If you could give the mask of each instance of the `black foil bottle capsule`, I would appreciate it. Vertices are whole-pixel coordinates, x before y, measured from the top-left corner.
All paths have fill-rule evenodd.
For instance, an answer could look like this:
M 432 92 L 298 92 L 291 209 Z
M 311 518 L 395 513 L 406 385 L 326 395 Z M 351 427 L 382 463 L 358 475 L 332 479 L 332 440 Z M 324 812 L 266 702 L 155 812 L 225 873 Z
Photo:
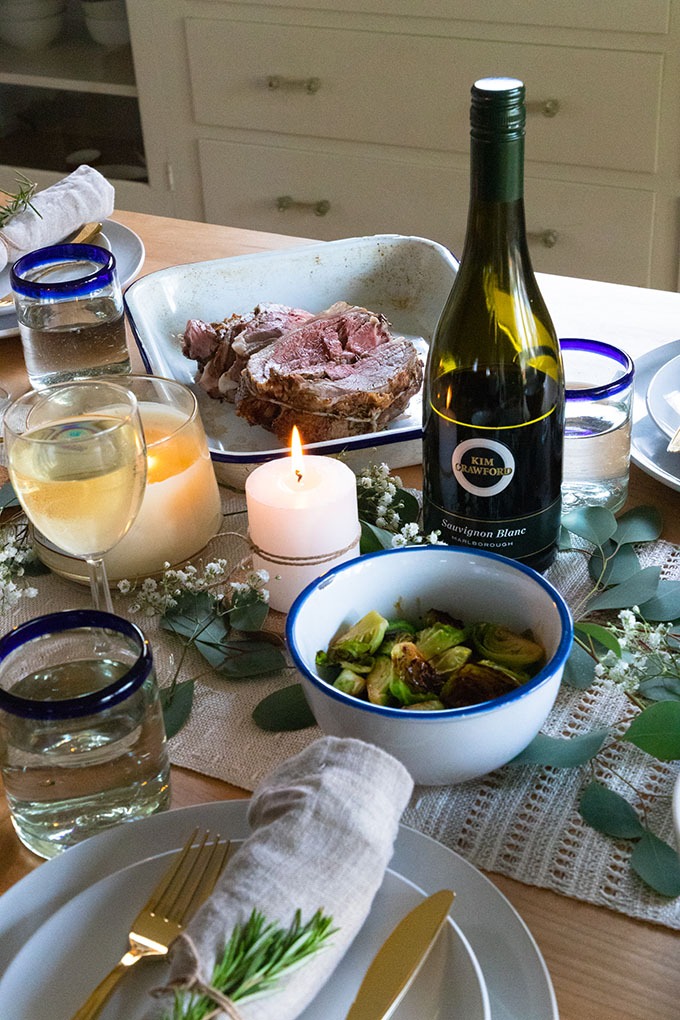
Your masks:
M 557 549 L 561 509 L 560 495 L 564 417 L 564 380 L 559 344 L 532 269 L 526 237 L 523 194 L 525 95 L 524 83 L 512 78 L 487 78 L 472 85 L 471 124 L 471 193 L 466 236 L 460 267 L 433 337 L 425 375 L 423 409 L 424 530 L 439 530 L 444 542 L 489 550 L 516 559 L 542 572 L 552 563 Z

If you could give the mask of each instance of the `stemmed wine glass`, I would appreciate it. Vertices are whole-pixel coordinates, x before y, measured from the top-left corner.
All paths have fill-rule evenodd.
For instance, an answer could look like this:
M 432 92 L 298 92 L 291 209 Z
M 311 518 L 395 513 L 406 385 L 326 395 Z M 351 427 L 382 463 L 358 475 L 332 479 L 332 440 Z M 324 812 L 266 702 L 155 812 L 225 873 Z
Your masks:
M 113 612 L 103 557 L 126 533 L 139 511 L 145 487 L 147 462 L 143 430 L 135 396 L 122 385 L 99 379 L 85 379 L 32 390 L 15 400 L 5 412 L 4 426 L 8 471 L 19 501 L 33 526 L 60 550 L 87 560 L 94 607 Z

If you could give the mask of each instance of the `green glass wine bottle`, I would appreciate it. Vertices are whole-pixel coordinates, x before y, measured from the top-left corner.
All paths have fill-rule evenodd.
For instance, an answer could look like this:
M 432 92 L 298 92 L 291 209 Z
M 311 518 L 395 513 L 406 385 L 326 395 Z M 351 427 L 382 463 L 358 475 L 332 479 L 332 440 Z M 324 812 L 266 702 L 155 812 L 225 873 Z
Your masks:
M 555 557 L 560 524 L 563 429 L 564 425 L 564 379 L 558 339 L 532 270 L 526 235 L 523 194 L 525 111 L 524 83 L 512 78 L 486 78 L 473 84 L 471 110 L 471 193 L 465 242 L 458 272 L 433 337 L 425 374 L 423 412 L 424 527 L 427 532 L 438 530 L 444 542 L 494 551 L 544 572 Z

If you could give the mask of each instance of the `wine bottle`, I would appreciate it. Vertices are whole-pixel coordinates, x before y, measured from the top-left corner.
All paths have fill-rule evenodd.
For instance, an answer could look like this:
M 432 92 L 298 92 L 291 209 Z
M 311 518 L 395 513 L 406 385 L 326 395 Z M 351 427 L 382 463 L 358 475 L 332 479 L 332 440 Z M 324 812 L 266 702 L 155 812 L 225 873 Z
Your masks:
M 525 109 L 524 83 L 513 78 L 486 78 L 473 84 L 471 108 L 471 193 L 465 242 L 459 269 L 433 336 L 425 374 L 423 412 L 424 527 L 427 532 L 438 530 L 444 542 L 494 551 L 544 571 L 556 554 L 561 512 L 560 494 L 564 419 L 564 379 L 558 339 L 532 270 L 526 235 L 523 196 Z

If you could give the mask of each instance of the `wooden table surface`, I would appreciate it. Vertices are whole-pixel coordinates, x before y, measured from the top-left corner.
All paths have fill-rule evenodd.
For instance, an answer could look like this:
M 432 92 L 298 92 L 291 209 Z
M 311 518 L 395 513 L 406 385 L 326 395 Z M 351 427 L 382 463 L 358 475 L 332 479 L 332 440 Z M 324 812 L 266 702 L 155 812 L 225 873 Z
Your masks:
M 492 874 L 490 878 L 518 910 L 536 939 L 552 976 L 562 1020 L 677 1020 L 680 1015 L 680 937 L 672 931 Z M 626 348 L 633 356 L 677 338 L 680 327 L 680 295 L 557 277 L 541 277 L 541 285 L 560 336 L 587 336 L 608 340 Z M 131 228 L 142 238 L 147 252 L 142 274 L 174 264 L 282 248 L 304 243 L 303 239 L 138 214 L 120 212 L 113 217 Z M 632 466 L 629 506 L 653 503 L 664 515 L 664 537 L 680 544 L 680 495 Z M 246 796 L 246 791 L 184 769 L 173 768 L 173 807 Z M 20 844 L 11 827 L 4 797 L 0 802 L 0 893 L 42 862 Z M 27 388 L 19 339 L 1 340 L 0 383 L 15 396 Z M 416 486 L 421 478 L 419 467 L 399 470 L 404 483 Z M 133 350 L 134 365 L 140 367 L 138 356 Z

